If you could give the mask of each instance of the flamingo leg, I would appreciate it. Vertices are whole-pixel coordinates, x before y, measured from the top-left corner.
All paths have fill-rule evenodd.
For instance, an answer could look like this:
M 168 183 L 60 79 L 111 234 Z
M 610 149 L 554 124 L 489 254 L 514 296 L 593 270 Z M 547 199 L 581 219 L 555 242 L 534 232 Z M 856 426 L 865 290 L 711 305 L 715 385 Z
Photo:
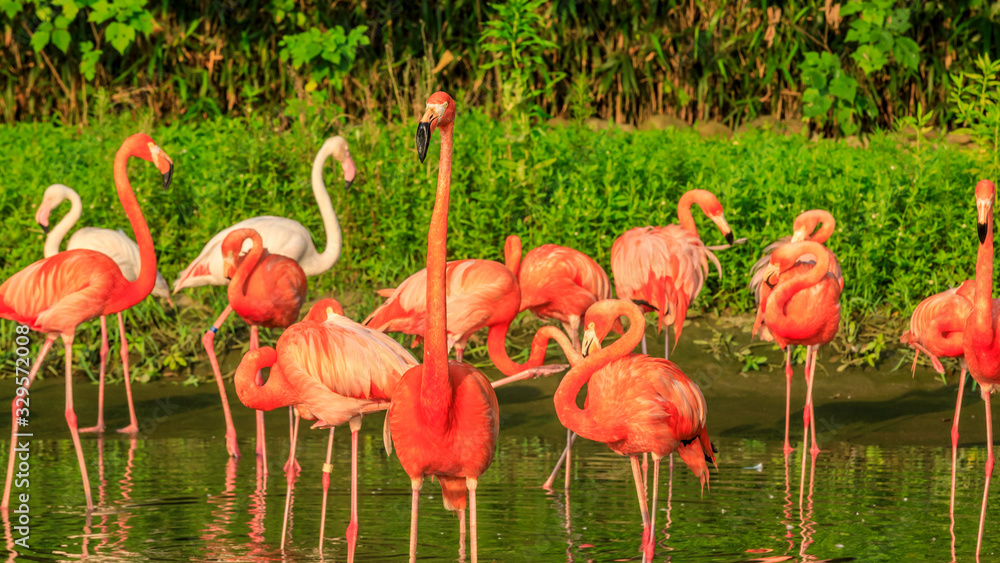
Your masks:
M 2 504 L 0 507 L 0 512 L 6 513 L 9 506 L 9 500 L 11 488 L 14 480 L 14 468 L 16 455 L 18 427 L 17 420 L 18 398 L 13 399 L 11 412 L 12 420 L 12 424 L 8 464 Z M 44 343 L 31 368 L 27 377 L 27 381 L 22 385 L 26 390 L 29 388 L 52 345 L 56 337 L 47 335 Z
M 993 441 L 991 406 L 991 394 L 987 392 L 983 394 L 985 402 L 985 407 L 987 431 L 987 445 L 988 449 L 987 454 L 985 470 L 985 485 L 982 503 L 981 514 L 978 531 L 976 551 L 977 562 L 980 554 L 984 528 L 988 496 L 994 464 Z
M 654 465 L 653 476 L 652 497 L 650 515 L 650 539 L 649 537 L 650 548 L 649 559 L 652 560 L 654 553 L 656 542 L 656 524 L 658 489 L 660 465 L 660 458 L 653 454 L 653 461 Z
M 670 348 L 669 335 L 669 325 L 664 328 L 664 345 L 665 343 L 664 359 L 669 360 L 669 352 Z
M 809 362 L 811 354 L 811 346 L 806 346 L 805 375 L 807 383 L 807 398 L 803 413 L 804 429 L 802 451 L 802 457 L 800 477 L 800 493 L 799 506 L 801 511 L 803 506 L 804 498 L 806 459 L 805 451 L 809 443 L 809 428 L 811 420 L 811 410 L 809 407 L 809 403 L 811 396 L 811 380 L 809 376 Z
M 65 417 L 70 430 L 80 468 L 87 505 L 88 515 L 93 509 L 93 504 L 89 479 L 77 425 L 77 418 L 74 411 L 72 381 L 72 347 L 74 336 L 62 334 L 65 350 L 66 391 L 65 408 Z
M 327 507 L 327 501 L 330 482 L 330 474 L 333 468 L 331 464 L 331 459 L 334 435 L 334 427 L 331 427 L 328 442 L 328 447 L 325 462 L 322 469 L 323 474 L 322 478 L 323 490 L 320 530 L 320 552 L 322 555 L 325 527 L 325 522 Z
M 226 437 L 227 451 L 231 457 L 240 458 L 235 429 L 220 368 L 214 349 L 214 336 L 232 311 L 232 306 L 227 306 L 215 321 L 210 329 L 202 336 L 202 343 L 209 357 L 218 388 L 223 407 L 226 426 Z
M 813 385 L 815 373 L 815 368 L 818 356 L 818 346 L 815 345 L 810 347 L 812 350 L 811 358 L 808 364 L 807 395 L 807 403 L 810 413 L 810 428 L 812 444 L 810 452 L 814 460 L 816 456 L 821 452 L 816 437 L 816 420 L 814 406 L 814 402 L 812 396 Z
M 644 487 L 648 485 L 648 452 L 643 452 L 642 471 L 642 476 Z
M 458 515 L 460 527 L 459 550 L 459 561 L 464 563 L 466 555 L 466 541 L 467 535 L 466 526 L 465 509 L 458 509 Z
M 362 416 L 359 415 L 351 419 L 350 424 L 352 434 L 351 439 L 352 458 L 351 461 L 351 508 L 350 521 L 346 533 L 348 545 L 348 563 L 353 563 L 356 548 L 358 531 L 358 518 L 357 507 L 358 487 L 357 483 L 358 471 L 358 457 L 359 431 L 361 426 Z
M 643 355 L 647 355 L 647 346 L 646 342 L 645 331 L 643 333 L 643 337 L 641 343 L 641 351 Z
M 126 390 L 130 419 L 130 424 L 124 428 L 118 429 L 118 433 L 133 434 L 138 433 L 138 427 L 131 387 L 128 356 L 129 350 L 126 335 L 126 330 L 123 317 L 123 312 L 117 313 L 120 335 L 120 354 L 122 361 L 124 382 Z
M 567 444 L 562 454 L 550 475 L 542 487 L 551 491 L 554 480 L 562 465 L 569 455 L 570 449 L 578 434 L 573 433 L 571 430 L 567 429 Z M 567 483 L 566 487 L 568 488 L 569 477 L 567 477 Z M 567 473 L 569 470 L 567 465 L 567 467 Z
M 284 551 L 287 535 L 288 524 L 289 525 L 294 483 L 296 474 L 293 472 L 286 472 L 286 495 L 281 536 L 280 549 Z
M 256 414 L 257 440 L 256 449 L 257 459 L 265 476 L 269 473 L 268 470 L 266 450 L 266 441 L 264 421 L 264 411 L 257 409 Z M 250 333 L 250 343 L 249 350 L 252 351 L 259 348 L 259 335 L 257 326 L 251 324 Z M 264 384 L 262 371 L 258 371 L 256 375 L 256 384 L 261 387 Z
M 107 325 L 106 316 L 101 315 L 100 319 L 102 343 L 99 355 L 100 359 L 99 374 L 98 418 L 95 426 L 79 429 L 80 433 L 103 432 L 105 428 L 103 417 L 106 363 L 107 357 L 110 350 L 107 333 Z
M 581 321 L 580 316 L 572 315 L 567 322 L 562 323 L 565 331 L 570 338 L 573 349 L 580 353 L 581 350 L 581 344 L 579 340 L 579 329 Z
M 478 480 L 473 477 L 467 477 L 467 483 L 469 507 L 470 525 L 470 540 L 471 562 L 478 563 L 477 532 L 477 518 L 476 491 L 478 484 Z
M 423 476 L 415 478 L 411 478 L 411 487 L 412 491 L 411 504 L 411 518 L 410 535 L 409 558 L 409 563 L 415 563 L 416 557 L 417 540 L 418 518 L 419 494 L 422 487 Z
M 651 537 L 650 520 L 647 503 L 645 482 L 642 478 L 639 459 L 637 455 L 631 455 L 630 458 L 633 476 L 639 501 L 639 505 L 644 529 L 642 541 L 643 559 L 644 562 L 649 562 L 652 557 L 652 546 L 650 542 Z
M 283 469 L 287 473 L 291 472 L 297 474 L 302 470 L 297 460 L 295 455 L 299 428 L 300 418 L 294 407 L 289 406 L 290 434 L 290 448 L 289 457 Z
M 794 449 L 790 446 L 789 437 L 790 405 L 790 398 L 793 373 L 792 362 L 792 352 L 793 346 L 789 345 L 786 350 L 786 363 L 785 367 L 786 383 L 786 409 L 785 430 L 784 445 L 783 449 L 786 459 Z
M 952 464 L 951 477 L 950 500 L 950 512 L 952 531 L 954 526 L 954 514 L 956 483 L 957 463 L 957 448 L 959 436 L 959 420 L 964 392 L 964 388 L 966 377 L 966 365 L 964 359 L 961 359 L 962 367 L 960 377 L 954 417 L 951 433 L 952 447 Z

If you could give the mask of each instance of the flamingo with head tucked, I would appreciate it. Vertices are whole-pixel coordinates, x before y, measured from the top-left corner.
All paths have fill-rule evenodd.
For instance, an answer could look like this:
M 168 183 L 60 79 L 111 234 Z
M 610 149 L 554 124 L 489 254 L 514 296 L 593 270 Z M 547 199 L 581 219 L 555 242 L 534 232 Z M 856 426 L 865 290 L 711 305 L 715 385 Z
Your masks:
M 472 563 L 478 562 L 476 492 L 479 478 L 492 463 L 499 429 L 499 409 L 497 399 L 488 379 L 472 365 L 448 361 L 446 285 L 447 222 L 451 175 L 455 101 L 445 92 L 436 92 L 429 97 L 417 131 L 417 148 L 420 161 L 424 159 L 433 131 L 440 128 L 441 142 L 437 190 L 428 236 L 426 297 L 428 316 L 424 350 L 424 363 L 408 370 L 398 382 L 388 414 L 392 438 L 401 464 L 411 480 L 412 495 L 409 561 L 415 562 L 419 496 L 425 476 L 436 476 L 441 485 L 445 509 L 459 511 L 460 529 L 464 531 L 466 505 L 470 507 Z
M 226 436 L 227 450 L 232 457 L 240 457 L 236 434 L 220 368 L 215 354 L 213 336 L 233 310 L 250 325 L 250 351 L 259 349 L 258 327 L 283 328 L 295 323 L 306 297 L 307 285 L 306 275 L 296 261 L 287 257 L 270 253 L 263 245 L 261 235 L 251 228 L 242 228 L 230 232 L 222 242 L 223 272 L 231 280 L 227 290 L 229 304 L 202 340 L 211 363 L 222 401 L 227 429 Z M 257 410 L 257 441 L 256 454 L 266 475 L 267 471 L 263 410 Z M 248 240 L 252 242 L 249 251 L 241 257 L 240 253 Z M 285 468 L 287 472 L 295 466 L 293 457 Z M 258 384 L 262 383 L 262 375 L 258 373 Z
M 634 303 L 618 300 L 605 300 L 597 303 L 588 310 L 585 317 L 586 329 L 582 345 L 585 355 L 563 378 L 553 398 L 560 423 L 585 438 L 604 443 L 616 453 L 630 457 L 644 529 L 642 545 L 644 561 L 652 561 L 655 545 L 655 521 L 660 459 L 676 451 L 705 486 L 709 481 L 707 461 L 715 462 L 714 451 L 706 429 L 707 405 L 699 388 L 672 362 L 643 354 L 631 355 L 632 350 L 640 343 L 645 323 L 642 311 Z M 652 509 L 647 510 L 645 480 L 640 473 L 639 453 L 651 453 L 654 461 Z M 621 315 L 627 315 L 630 321 L 629 331 L 605 349 L 597 346 Z M 586 383 L 587 391 L 585 407 L 578 407 L 577 396 Z
M 364 409 L 389 402 L 401 374 L 418 363 L 411 354 L 389 336 L 355 322 L 345 316 L 341 305 L 333 299 L 323 299 L 314 305 L 305 319 L 285 330 L 274 348 L 263 348 L 246 354 L 236 372 L 235 380 L 237 393 L 242 403 L 247 407 L 266 411 L 285 406 L 293 406 L 302 418 L 317 421 L 312 428 L 330 428 L 326 461 L 323 467 L 323 499 L 320 529 L 320 551 L 323 549 L 327 496 L 329 488 L 334 427 L 349 420 L 352 436 L 351 490 L 351 520 L 347 530 L 348 562 L 354 559 L 358 529 L 357 502 L 357 460 L 358 440 Z M 263 367 L 272 367 L 267 383 L 261 387 L 253 380 Z M 284 549 L 289 508 L 287 499 L 281 545 Z M 390 443 L 388 422 L 383 430 L 387 451 Z M 288 486 L 290 490 L 294 474 L 288 473 Z
M 82 213 L 82 202 L 76 191 L 62 184 L 53 184 L 46 189 L 35 216 L 36 221 L 47 234 L 44 247 L 44 257 L 49 258 L 58 253 L 62 240 L 79 219 Z M 138 245 L 122 231 L 93 227 L 84 227 L 77 230 L 70 238 L 67 244 L 67 250 L 86 249 L 104 253 L 114 260 L 128 281 L 135 281 L 138 277 L 140 262 L 140 253 Z M 130 421 L 129 425 L 117 431 L 124 433 L 134 433 L 139 431 L 131 391 L 128 358 L 128 348 L 122 311 L 117 315 L 120 334 L 120 354 L 122 361 Z M 106 357 L 110 351 L 107 333 L 106 316 L 100 317 L 102 343 L 100 354 L 98 412 L 97 424 L 92 427 L 80 428 L 78 432 L 103 432 L 105 428 L 103 416 Z M 165 299 L 172 306 L 169 288 L 163 276 L 157 272 L 152 295 Z M 51 211 L 59 206 L 64 200 L 70 200 L 71 209 L 50 231 L 49 222 Z
M 130 308 L 146 297 L 154 287 L 156 272 L 156 260 L 153 240 L 127 176 L 127 160 L 133 156 L 151 162 L 162 173 L 164 187 L 169 186 L 173 171 L 172 161 L 147 135 L 140 133 L 128 137 L 117 152 L 114 162 L 114 176 L 117 193 L 137 240 L 140 251 L 139 274 L 135 281 L 129 281 L 113 259 L 103 253 L 83 249 L 69 250 L 35 262 L 6 280 L 0 287 L 0 317 L 20 323 L 18 334 L 23 328 L 45 333 L 46 339 L 27 377 L 17 380 L 25 390 L 29 387 L 56 337 L 62 337 L 65 348 L 66 393 L 65 416 L 74 444 L 81 473 L 88 511 L 94 508 L 73 404 L 72 381 L 72 345 L 77 326 L 86 321 Z M 24 399 L 18 396 L 12 404 L 12 431 L 7 476 L 1 509 L 7 510 L 13 475 L 16 441 L 18 409 L 24 406 Z
M 730 244 L 734 243 L 732 232 L 725 219 L 722 206 L 717 197 L 707 190 L 695 189 L 685 193 L 678 202 L 678 223 L 662 227 L 636 227 L 625 232 L 614 241 L 611 251 L 611 265 L 617 297 L 638 303 L 644 312 L 656 311 L 658 319 L 658 329 L 673 323 L 675 334 L 675 346 L 679 339 L 688 308 L 703 287 L 708 274 L 708 261 L 713 261 L 721 278 L 721 267 L 711 248 L 705 246 L 699 236 L 691 210 L 695 203 L 712 220 Z M 669 329 L 665 334 L 665 357 L 669 357 Z M 643 334 L 642 349 L 645 354 L 645 338 Z

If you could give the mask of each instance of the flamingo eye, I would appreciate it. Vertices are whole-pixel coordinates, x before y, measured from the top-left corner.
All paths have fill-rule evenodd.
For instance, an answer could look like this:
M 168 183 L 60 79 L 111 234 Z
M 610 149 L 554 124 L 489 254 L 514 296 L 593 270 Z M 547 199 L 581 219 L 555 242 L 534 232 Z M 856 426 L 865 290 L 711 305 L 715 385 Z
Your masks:
M 777 283 L 776 277 L 772 274 L 765 279 L 765 283 L 770 289 L 774 289 Z

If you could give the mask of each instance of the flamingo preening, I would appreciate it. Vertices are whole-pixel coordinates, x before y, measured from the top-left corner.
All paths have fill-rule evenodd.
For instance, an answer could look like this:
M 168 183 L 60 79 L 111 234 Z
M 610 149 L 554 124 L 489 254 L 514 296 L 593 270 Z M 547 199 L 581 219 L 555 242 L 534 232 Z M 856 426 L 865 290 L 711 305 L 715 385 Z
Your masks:
M 229 232 L 221 245 L 224 275 L 231 279 L 227 289 L 229 304 L 202 339 L 212 367 L 222 401 L 227 429 L 226 440 L 228 453 L 233 457 L 240 457 L 233 421 L 212 338 L 233 310 L 250 325 L 250 351 L 259 348 L 258 327 L 286 328 L 296 321 L 305 299 L 307 288 L 306 275 L 296 261 L 284 256 L 272 254 L 264 248 L 260 234 L 252 228 L 241 228 Z M 267 472 L 263 410 L 257 410 L 256 453 L 266 475 Z M 251 241 L 250 250 L 243 256 L 239 255 L 247 240 Z M 290 470 L 294 464 L 293 457 L 285 469 Z M 258 384 L 263 383 L 262 375 L 258 374 Z
M 642 311 L 634 303 L 618 300 L 605 300 L 597 303 L 588 310 L 585 317 L 586 329 L 582 345 L 585 355 L 562 379 L 554 397 L 556 412 L 562 424 L 584 438 L 604 443 L 616 453 L 630 457 L 644 529 L 642 545 L 644 561 L 652 561 L 656 540 L 655 520 L 660 459 L 676 451 L 705 486 L 710 478 L 706 461 L 715 463 L 714 450 L 706 429 L 707 407 L 700 389 L 672 362 L 643 354 L 631 355 L 632 350 L 640 343 L 645 324 Z M 647 508 L 645 479 L 641 476 L 639 453 L 651 453 L 654 463 L 652 509 Z M 627 315 L 630 321 L 629 331 L 605 349 L 597 347 L 621 315 Z M 585 406 L 581 409 L 577 402 L 577 395 L 586 383 L 587 391 Z
M 64 238 L 80 218 L 82 211 L 82 201 L 75 190 L 62 184 L 53 184 L 46 189 L 35 216 L 36 221 L 47 233 L 44 246 L 44 257 L 49 258 L 57 254 Z M 122 231 L 93 227 L 79 228 L 69 239 L 66 250 L 86 249 L 104 253 L 114 260 L 128 281 L 135 281 L 138 276 L 140 263 L 140 253 L 138 245 Z M 117 313 L 120 336 L 120 354 L 122 361 L 127 400 L 131 424 L 117 431 L 124 433 L 138 433 L 138 426 L 132 397 L 128 358 L 128 351 L 123 312 Z M 105 428 L 103 414 L 106 359 L 110 350 L 107 333 L 106 316 L 100 317 L 102 343 L 100 352 L 98 418 L 96 426 L 78 429 L 82 432 L 103 432 Z M 165 299 L 172 306 L 169 287 L 161 274 L 157 272 L 152 295 Z M 65 200 L 70 200 L 70 211 L 50 230 L 50 213 Z
M 472 365 L 448 361 L 446 285 L 447 223 L 452 163 L 455 101 L 445 92 L 436 92 L 429 97 L 417 131 L 416 143 L 419 159 L 423 161 L 434 129 L 440 129 L 441 144 L 437 190 L 428 235 L 426 299 L 428 314 L 423 363 L 408 370 L 398 382 L 387 416 L 395 448 L 401 464 L 411 480 L 412 491 L 409 560 L 415 562 L 416 550 L 419 494 L 425 476 L 436 476 L 441 485 L 445 508 L 459 512 L 460 528 L 464 533 L 466 505 L 470 507 L 471 562 L 478 562 L 476 495 L 478 479 L 492 463 L 499 429 L 499 409 L 497 399 L 488 379 Z
M 139 273 L 135 281 L 129 281 L 114 260 L 104 253 L 83 249 L 69 250 L 35 262 L 6 280 L 0 287 L 0 318 L 12 320 L 31 330 L 44 333 L 47 337 L 22 386 L 28 389 L 57 335 L 63 339 L 65 350 L 66 398 L 65 416 L 74 444 L 80 469 L 88 511 L 94 508 L 73 404 L 72 381 L 72 345 L 77 326 L 91 319 L 120 312 L 133 306 L 149 295 L 155 285 L 156 261 L 153 240 L 127 176 L 127 160 L 133 156 L 151 162 L 163 174 L 163 186 L 168 188 L 173 172 L 173 162 L 146 134 L 138 133 L 127 138 L 116 154 L 113 167 L 116 188 L 120 201 L 135 235 L 140 251 Z M 24 399 L 16 398 L 12 405 L 12 428 L 7 476 L 1 509 L 7 510 L 12 485 L 16 442 L 18 401 Z
M 708 274 L 708 261 L 713 261 L 721 278 L 721 267 L 710 246 L 706 247 L 699 236 L 691 210 L 692 205 L 697 204 L 719 229 L 730 245 L 734 243 L 732 232 L 725 219 L 722 206 L 717 197 L 707 190 L 695 189 L 685 193 L 678 202 L 678 223 L 663 227 L 636 227 L 625 232 L 614 241 L 611 251 L 611 265 L 617 297 L 638 303 L 644 312 L 656 311 L 658 319 L 658 330 L 665 325 L 674 324 L 675 345 L 679 340 L 687 310 L 703 287 Z M 669 328 L 665 333 L 665 357 L 669 357 Z M 643 333 L 642 349 L 645 354 L 645 337 Z
M 237 369 L 235 379 L 237 393 L 244 406 L 264 411 L 286 406 L 294 407 L 302 418 L 317 421 L 312 428 L 330 428 L 326 461 L 323 468 L 323 499 L 320 530 L 320 551 L 323 549 L 327 496 L 329 488 L 334 427 L 349 421 L 352 435 L 351 494 L 351 520 L 347 530 L 348 562 L 353 560 L 357 541 L 358 525 L 357 506 L 358 440 L 364 408 L 391 400 L 398 381 L 404 372 L 418 363 L 413 356 L 389 336 L 355 322 L 344 316 L 342 307 L 334 299 L 323 299 L 312 307 L 305 319 L 284 331 L 274 348 L 263 348 L 246 354 Z M 267 383 L 262 386 L 255 380 L 256 375 L 264 367 L 272 368 Z M 284 549 L 289 508 L 287 499 L 281 545 Z M 388 421 L 384 430 L 386 448 L 390 443 Z M 293 476 L 288 473 L 289 500 Z

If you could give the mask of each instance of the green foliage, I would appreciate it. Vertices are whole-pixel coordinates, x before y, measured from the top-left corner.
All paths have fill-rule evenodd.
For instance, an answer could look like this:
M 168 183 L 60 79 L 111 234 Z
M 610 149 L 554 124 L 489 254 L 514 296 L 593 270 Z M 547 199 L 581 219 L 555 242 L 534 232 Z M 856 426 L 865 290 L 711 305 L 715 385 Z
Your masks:
M 846 135 L 854 134 L 859 128 L 853 118 L 855 111 L 855 101 L 858 84 L 856 80 L 844 73 L 839 60 L 835 55 L 827 52 L 807 52 L 802 67 L 802 79 L 806 88 L 803 94 L 803 115 L 807 118 L 814 118 L 822 125 L 832 116 Z
M 883 69 L 888 62 L 890 54 L 901 66 L 911 71 L 916 70 L 919 62 L 919 45 L 912 39 L 904 35 L 911 30 L 910 10 L 906 8 L 894 8 L 895 0 L 875 0 L 865 1 L 853 0 L 840 9 L 840 15 L 844 16 L 860 13 L 860 17 L 853 20 L 845 38 L 845 42 L 858 44 L 857 50 L 850 56 L 867 75 Z
M 281 60 L 285 61 L 290 58 L 294 67 L 298 69 L 307 66 L 310 72 L 310 79 L 305 88 L 308 93 L 316 89 L 321 81 L 328 79 L 335 90 L 340 92 L 343 88 L 343 79 L 350 71 L 357 55 L 358 46 L 369 45 L 369 39 L 365 34 L 367 27 L 363 25 L 353 28 L 348 34 L 339 26 L 323 31 L 313 28 L 301 33 L 286 36 L 279 42 Z
M 986 177 L 995 178 L 1000 170 L 1000 96 L 1000 61 L 991 60 L 988 53 L 976 58 L 975 64 L 978 72 L 962 72 L 951 75 L 953 86 L 948 99 L 954 106 L 957 121 L 967 127 L 966 131 L 970 133 L 982 149 L 980 166 L 976 170 Z

